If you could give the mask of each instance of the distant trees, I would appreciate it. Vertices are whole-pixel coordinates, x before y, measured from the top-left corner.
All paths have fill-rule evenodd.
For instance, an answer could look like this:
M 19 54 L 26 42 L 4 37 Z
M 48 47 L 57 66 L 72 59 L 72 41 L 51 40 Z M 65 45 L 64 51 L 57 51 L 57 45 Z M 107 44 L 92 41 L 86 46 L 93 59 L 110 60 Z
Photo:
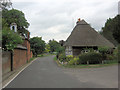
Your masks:
M 50 51 L 53 52 L 62 52 L 64 50 L 64 46 L 63 48 L 60 43 L 59 44 L 56 40 L 52 39 L 54 40 L 49 40 L 49 43 L 48 43 L 50 47 Z
M 118 45 L 116 44 L 120 43 L 120 15 L 117 15 L 117 16 L 111 19 L 112 18 L 107 19 L 107 20 L 104 27 L 102 28 L 102 32 L 99 32 L 110 41 L 115 45 Z
M 36 55 L 41 54 L 45 51 L 45 41 L 41 39 L 43 38 L 41 37 L 32 37 L 34 38 L 30 38 L 30 42 L 32 51 L 34 56 L 38 56 Z

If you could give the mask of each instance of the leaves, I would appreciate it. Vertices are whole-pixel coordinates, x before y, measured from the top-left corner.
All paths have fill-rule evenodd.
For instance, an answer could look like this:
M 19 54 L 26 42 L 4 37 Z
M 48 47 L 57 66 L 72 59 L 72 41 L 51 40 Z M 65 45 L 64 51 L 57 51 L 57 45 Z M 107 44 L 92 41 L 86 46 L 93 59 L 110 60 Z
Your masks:
M 25 28 L 28 28 L 29 24 L 25 18 L 25 16 L 23 12 L 15 9 L 9 10 L 6 9 L 2 11 L 2 17 L 4 20 L 8 25 L 7 25 L 9 28 L 12 23 L 16 23 L 17 25 L 18 32 L 22 32 L 21 31 L 22 28 L 23 32 L 27 29 Z M 4 24 L 5 23 L 1 24 L 4 25 Z
M 18 45 L 16 44 L 21 44 L 23 42 L 21 37 L 16 33 L 15 33 L 8 28 L 6 27 L 7 28 L 3 28 L 2 33 L 2 48 L 4 48 L 4 50 L 12 50 Z
M 42 54 L 45 50 L 45 41 L 43 41 L 41 37 L 34 37 L 30 39 L 31 48 L 33 52 L 34 55 Z
M 117 15 L 117 16 L 111 19 L 112 18 L 107 19 L 107 20 L 104 27 L 102 27 L 102 28 L 103 32 L 102 30 L 101 34 L 114 44 L 117 45 L 119 42 L 120 44 L 120 15 Z

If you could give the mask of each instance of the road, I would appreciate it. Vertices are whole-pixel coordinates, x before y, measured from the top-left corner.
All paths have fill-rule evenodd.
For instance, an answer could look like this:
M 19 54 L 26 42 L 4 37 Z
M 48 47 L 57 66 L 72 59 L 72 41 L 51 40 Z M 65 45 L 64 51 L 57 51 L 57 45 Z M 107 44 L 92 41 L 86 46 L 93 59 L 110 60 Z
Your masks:
M 112 87 L 115 88 L 119 87 L 117 85 L 118 82 L 116 81 L 118 80 L 117 75 L 117 66 L 113 66 L 100 68 L 82 69 L 66 69 L 58 66 L 54 60 L 53 61 L 54 56 L 46 56 L 48 57 L 37 58 L 37 60 L 36 60 L 24 70 L 9 84 L 5 87 L 8 88 L 108 88 Z M 108 74 L 107 72 L 108 70 Z M 106 82 L 103 82 L 104 81 Z

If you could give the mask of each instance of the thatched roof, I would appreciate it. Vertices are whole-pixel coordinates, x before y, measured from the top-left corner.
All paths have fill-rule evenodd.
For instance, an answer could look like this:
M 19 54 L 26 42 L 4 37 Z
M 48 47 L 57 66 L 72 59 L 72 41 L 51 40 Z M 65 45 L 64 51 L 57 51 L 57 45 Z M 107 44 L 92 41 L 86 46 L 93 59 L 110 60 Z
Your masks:
M 114 45 L 104 37 L 97 32 L 92 28 L 91 27 L 88 23 L 83 20 L 80 21 L 78 21 L 77 24 L 73 30 L 71 34 L 66 41 L 64 45 L 65 46 L 105 46 L 112 47 L 113 49 Z

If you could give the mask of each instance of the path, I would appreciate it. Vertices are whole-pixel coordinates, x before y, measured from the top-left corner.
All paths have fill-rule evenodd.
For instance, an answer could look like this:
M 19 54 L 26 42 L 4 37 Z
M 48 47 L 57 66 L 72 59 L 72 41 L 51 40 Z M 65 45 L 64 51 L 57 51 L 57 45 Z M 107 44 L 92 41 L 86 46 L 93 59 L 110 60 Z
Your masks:
M 99 74 L 95 73 L 90 73 L 89 69 L 80 69 L 76 72 L 77 68 L 76 70 L 72 69 L 65 69 L 58 66 L 53 60 L 54 56 L 49 56 L 45 57 L 39 58 L 36 60 L 29 66 L 16 77 L 6 88 L 88 88 L 92 87 L 93 88 L 95 87 L 100 88 L 104 88 L 110 86 L 107 84 L 101 84 L 103 79 L 106 81 L 107 79 L 110 79 L 112 80 L 110 84 L 111 84 L 113 88 L 116 87 L 117 87 L 116 82 L 117 82 L 115 76 L 113 76 L 117 74 L 113 73 L 118 69 L 114 68 L 108 69 L 108 72 L 110 69 L 111 74 L 112 75 L 109 75 L 110 73 L 106 74 L 106 69 L 101 70 Z M 100 78 L 92 80 L 92 78 L 95 77 L 100 77 Z M 104 70 L 106 76 L 103 76 Z M 109 78 L 101 78 L 107 76 Z M 96 70 L 98 69 L 94 69 L 92 70 Z M 97 76 L 95 75 L 99 75 L 99 76 Z M 112 70 L 115 69 L 114 71 Z M 93 75 L 94 75 L 94 76 L 90 76 Z M 115 67 L 117 67 L 116 65 Z M 89 77 L 93 77 L 91 78 Z M 99 81 L 100 80 L 102 81 Z M 111 80 L 108 80 L 109 81 Z

